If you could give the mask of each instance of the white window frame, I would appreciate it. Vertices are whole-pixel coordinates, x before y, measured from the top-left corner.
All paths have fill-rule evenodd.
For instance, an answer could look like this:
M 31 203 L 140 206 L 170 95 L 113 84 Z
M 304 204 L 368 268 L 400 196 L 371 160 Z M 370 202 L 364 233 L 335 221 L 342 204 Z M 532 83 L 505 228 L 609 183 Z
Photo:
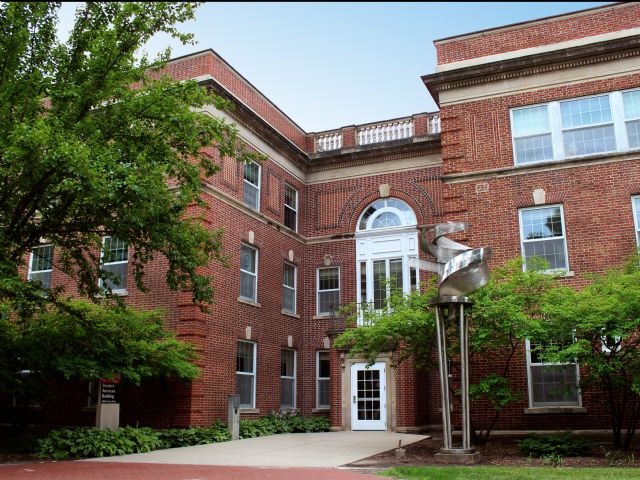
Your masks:
M 287 184 L 285 184 L 284 206 L 285 216 L 284 220 L 286 228 L 291 228 L 295 231 L 298 232 L 298 207 L 299 197 L 298 190 Z M 286 192 L 288 188 L 295 193 L 295 208 L 287 204 L 286 197 Z M 294 226 L 290 227 L 286 225 L 286 214 L 287 210 L 291 210 L 295 215 L 295 219 Z
M 332 266 L 330 267 L 320 267 L 316 269 L 316 310 L 317 316 L 331 316 L 332 312 L 320 312 L 320 293 L 333 292 L 338 291 L 338 307 L 340 303 L 340 288 L 341 284 L 340 277 L 340 266 Z M 338 289 L 332 289 L 320 290 L 320 270 L 326 270 L 329 269 L 337 269 L 338 275 Z
M 283 268 L 283 306 L 282 310 L 287 313 L 296 314 L 297 310 L 297 267 L 290 263 L 284 261 Z M 284 271 L 287 267 L 291 267 L 293 270 L 293 287 L 289 286 L 284 283 Z M 293 309 L 291 310 L 285 308 L 284 295 L 284 291 L 289 291 L 293 293 Z
M 243 340 L 238 340 L 236 343 L 236 361 L 237 363 L 238 347 L 241 342 L 252 346 L 253 354 L 253 364 L 252 366 L 253 372 L 239 372 L 236 368 L 236 386 L 237 384 L 237 376 L 239 375 L 248 376 L 252 377 L 252 400 L 250 405 L 244 404 L 240 404 L 240 409 L 252 409 L 256 408 L 256 404 L 257 368 L 257 343 Z M 237 385 L 236 387 L 236 393 L 237 391 Z
M 297 391 L 296 393 L 297 385 L 297 374 L 297 351 L 293 349 L 286 349 L 284 347 L 281 351 L 281 363 L 284 352 L 293 352 L 293 376 L 288 376 L 282 375 L 282 370 L 280 375 L 281 381 L 281 390 L 280 405 L 281 409 L 295 409 L 297 404 Z M 291 380 L 292 386 L 292 405 L 282 405 L 282 380 Z
M 51 285 L 51 281 L 52 271 L 54 250 L 52 244 L 49 243 L 40 245 L 36 247 L 32 248 L 29 258 L 29 263 L 27 279 L 30 281 L 32 280 L 34 275 L 38 274 L 49 273 L 49 278 L 48 285 L 44 287 L 49 289 Z M 51 247 L 51 268 L 42 270 L 33 270 L 34 251 L 41 249 L 42 248 Z
M 623 104 L 622 107 L 623 111 L 622 113 L 624 125 L 624 130 L 623 134 L 624 138 L 627 143 L 627 148 L 631 150 L 637 150 L 640 146 L 636 147 L 632 149 L 628 144 L 628 135 L 627 124 L 630 122 L 637 122 L 640 118 L 640 112 L 637 117 L 629 118 L 624 118 L 624 99 L 622 99 Z M 640 92 L 640 89 L 631 89 L 620 92 L 623 96 L 626 93 L 636 92 Z
M 566 238 L 566 228 L 564 218 L 563 204 L 553 204 L 551 205 L 547 205 L 532 207 L 522 208 L 518 210 L 519 225 L 520 237 L 521 251 L 523 262 L 523 270 L 526 270 L 525 243 L 538 242 L 548 240 L 557 240 L 562 239 L 564 251 L 566 267 L 563 269 L 549 269 L 544 272 L 547 273 L 553 273 L 570 272 L 569 261 Z M 547 239 L 536 239 L 526 240 L 524 237 L 522 213 L 525 211 L 546 209 L 558 207 L 560 208 L 563 236 L 548 237 Z
M 330 384 L 330 377 L 320 377 L 320 354 L 326 354 L 330 363 L 330 352 L 327 350 L 321 350 L 316 352 L 316 409 L 330 409 L 330 403 L 326 405 L 320 403 L 320 388 L 319 386 L 321 381 L 325 382 L 326 380 L 328 388 Z M 328 401 L 330 402 L 330 397 Z M 330 392 L 330 389 L 327 390 Z
M 636 88 L 619 91 L 606 92 L 585 96 L 570 98 L 549 102 L 523 106 L 510 109 L 510 123 L 513 159 L 514 166 L 524 166 L 576 158 L 584 158 L 597 155 L 603 155 L 633 150 L 629 146 L 626 123 L 635 119 L 624 119 L 624 108 L 623 93 L 637 91 Z M 516 155 L 516 148 L 515 139 L 524 137 L 514 137 L 514 111 L 546 106 L 548 112 L 553 155 L 551 159 L 527 162 L 518 162 Z M 562 123 L 560 104 L 566 102 L 603 96 L 608 96 L 612 119 L 611 123 L 603 123 L 587 126 L 563 128 Z M 564 132 L 594 127 L 612 125 L 614 133 L 615 149 L 591 154 L 568 156 L 564 149 Z
M 126 285 L 128 278 L 128 251 L 129 245 L 125 242 L 124 242 L 127 246 L 127 261 L 103 262 L 105 251 L 105 244 L 107 238 L 117 238 L 110 235 L 102 236 L 101 262 L 101 267 L 108 265 L 116 265 L 127 264 L 127 268 L 125 274 L 124 282 L 119 285 L 113 285 L 117 288 L 112 288 L 112 293 L 122 293 L 127 292 Z M 104 280 L 100 277 L 99 282 L 100 288 L 106 288 L 104 285 Z
M 582 407 L 582 401 L 581 390 L 579 386 L 580 382 L 580 370 L 578 362 L 568 363 L 535 363 L 531 362 L 531 346 L 530 339 L 526 339 L 525 348 L 526 346 L 526 362 L 527 374 L 528 396 L 529 407 L 532 408 L 559 407 Z M 531 371 L 531 367 L 545 367 L 561 366 L 564 365 L 575 365 L 576 377 L 576 382 L 577 400 L 575 403 L 561 402 L 545 402 L 534 405 L 533 392 L 533 376 Z
M 636 195 L 631 197 L 632 201 L 632 211 L 634 224 L 635 228 L 636 238 L 636 242 L 639 249 L 640 249 L 640 195 Z
M 252 161 L 244 166 L 251 164 L 256 166 L 258 170 L 257 173 L 257 185 L 251 182 L 245 178 L 244 171 L 243 167 L 243 203 L 244 205 L 257 211 L 260 211 L 261 197 L 261 165 Z M 244 193 L 247 186 L 251 186 L 248 188 L 254 188 L 257 190 L 256 195 L 256 203 L 255 207 L 252 205 L 247 204 L 244 197 Z
M 242 259 L 240 262 L 240 278 L 244 274 L 253 277 L 254 289 L 254 298 L 244 297 L 242 294 L 242 288 L 240 288 L 239 296 L 241 299 L 256 303 L 258 302 L 258 278 L 259 256 L 259 250 L 256 248 L 244 243 L 241 243 L 241 254 L 242 252 L 242 247 L 249 248 L 255 252 L 255 260 L 254 265 L 255 273 L 242 269 Z

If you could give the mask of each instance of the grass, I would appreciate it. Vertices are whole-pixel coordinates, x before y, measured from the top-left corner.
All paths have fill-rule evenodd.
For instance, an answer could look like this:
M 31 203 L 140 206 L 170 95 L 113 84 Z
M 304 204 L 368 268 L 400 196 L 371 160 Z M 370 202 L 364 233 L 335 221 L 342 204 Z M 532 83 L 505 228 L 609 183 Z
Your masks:
M 537 467 L 507 467 L 476 466 L 472 467 L 396 467 L 381 473 L 382 475 L 400 479 L 414 480 L 563 480 L 567 479 L 574 480 L 610 480 L 640 479 L 640 469 L 630 468 L 559 468 Z

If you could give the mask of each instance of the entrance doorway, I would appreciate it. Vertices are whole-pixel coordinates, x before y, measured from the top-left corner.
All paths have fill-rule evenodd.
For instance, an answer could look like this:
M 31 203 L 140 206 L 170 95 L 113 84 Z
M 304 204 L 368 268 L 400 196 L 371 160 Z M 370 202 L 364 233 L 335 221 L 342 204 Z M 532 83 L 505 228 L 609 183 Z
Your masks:
M 351 422 L 352 430 L 387 430 L 386 417 L 386 365 L 382 361 L 368 367 L 366 363 L 356 363 L 351 366 Z

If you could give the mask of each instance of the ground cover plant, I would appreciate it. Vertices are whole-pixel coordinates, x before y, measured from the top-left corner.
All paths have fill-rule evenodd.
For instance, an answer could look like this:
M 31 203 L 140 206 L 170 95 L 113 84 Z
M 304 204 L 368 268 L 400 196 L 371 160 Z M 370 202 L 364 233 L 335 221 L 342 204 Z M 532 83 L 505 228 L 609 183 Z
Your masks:
M 136 453 L 143 453 L 159 449 L 182 447 L 223 442 L 231 439 L 227 426 L 220 421 L 215 421 L 210 427 L 175 428 L 160 430 L 149 428 L 122 427 L 113 431 L 94 428 L 64 428 L 51 431 L 47 436 L 37 441 L 36 453 L 38 457 L 58 459 L 103 457 Z M 330 422 L 324 417 L 314 417 L 306 418 L 296 414 L 273 412 L 267 416 L 254 420 L 240 420 L 240 438 L 250 438 L 285 433 L 329 431 Z
M 525 439 L 516 441 L 522 455 L 542 458 L 550 456 L 564 457 L 581 456 L 589 455 L 593 448 L 593 443 L 583 438 L 577 438 L 570 432 L 564 432 L 564 433 L 552 435 L 546 435 L 530 434 Z

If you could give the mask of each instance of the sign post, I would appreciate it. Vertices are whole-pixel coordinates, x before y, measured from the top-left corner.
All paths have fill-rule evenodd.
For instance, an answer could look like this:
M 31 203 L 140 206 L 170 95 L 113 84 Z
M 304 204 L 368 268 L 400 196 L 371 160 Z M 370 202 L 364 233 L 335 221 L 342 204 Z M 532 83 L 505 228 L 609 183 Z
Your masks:
M 100 429 L 107 429 L 114 430 L 119 427 L 120 401 L 120 377 L 112 379 L 100 379 L 98 395 L 98 402 L 96 406 L 96 427 Z

